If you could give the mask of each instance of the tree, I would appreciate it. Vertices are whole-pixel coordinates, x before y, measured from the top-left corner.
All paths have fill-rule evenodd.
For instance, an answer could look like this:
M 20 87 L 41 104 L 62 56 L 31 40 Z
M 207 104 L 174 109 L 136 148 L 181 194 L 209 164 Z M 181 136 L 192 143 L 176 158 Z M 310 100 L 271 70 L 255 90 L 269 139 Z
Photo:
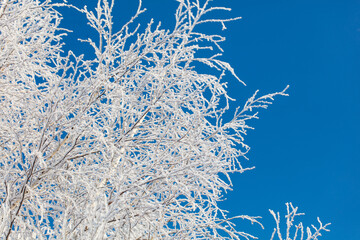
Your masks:
M 246 171 L 252 169 L 242 167 L 240 159 L 245 158 L 249 148 L 244 142 L 244 136 L 249 127 L 247 121 L 258 117 L 254 109 L 266 108 L 276 95 L 287 95 L 284 91 L 257 97 L 257 92 L 247 100 L 244 106 L 236 109 L 231 120 L 224 122 L 224 114 L 232 110 L 223 77 L 229 72 L 238 79 L 230 65 L 220 59 L 222 36 L 197 32 L 197 25 L 219 22 L 225 29 L 225 23 L 239 18 L 215 19 L 206 17 L 213 11 L 229 11 L 228 7 L 213 7 L 210 0 L 178 0 L 179 6 L 175 14 L 176 22 L 173 30 L 164 30 L 152 21 L 143 29 L 133 23 L 143 11 L 140 0 L 138 11 L 118 32 L 113 32 L 112 11 L 115 2 L 99 0 L 95 12 L 65 3 L 53 3 L 49 0 L 2 0 L 0 10 L 0 170 L 0 231 L 2 239 L 225 239 L 255 238 L 249 234 L 235 229 L 227 215 L 217 204 L 225 191 L 231 188 L 229 173 Z M 68 30 L 59 28 L 62 7 L 71 7 L 84 14 L 90 25 L 98 34 L 98 38 L 82 40 L 93 48 L 95 58 L 63 51 L 63 37 Z M 197 70 L 200 63 L 217 70 L 217 74 L 202 74 Z M 256 217 L 244 215 L 238 217 L 260 224 Z M 280 219 L 274 215 L 277 224 Z

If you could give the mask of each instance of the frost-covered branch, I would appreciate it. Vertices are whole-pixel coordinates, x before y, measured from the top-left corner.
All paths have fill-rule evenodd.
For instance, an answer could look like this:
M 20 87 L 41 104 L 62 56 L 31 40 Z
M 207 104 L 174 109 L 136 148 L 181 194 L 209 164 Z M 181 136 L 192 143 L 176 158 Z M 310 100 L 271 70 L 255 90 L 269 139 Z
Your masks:
M 285 215 L 286 223 L 286 236 L 282 235 L 280 224 L 280 216 L 279 212 L 276 213 L 272 210 L 270 210 L 271 215 L 273 216 L 276 223 L 276 227 L 272 233 L 271 240 L 273 240 L 276 235 L 279 240 L 307 240 L 317 240 L 319 236 L 323 236 L 321 234 L 322 231 L 330 231 L 326 227 L 330 225 L 330 223 L 323 225 L 319 218 L 317 218 L 318 224 L 319 222 L 319 227 L 312 226 L 314 232 L 313 233 L 309 227 L 306 228 L 306 235 L 305 237 L 303 224 L 304 223 L 300 222 L 294 226 L 296 217 L 304 215 L 304 213 L 297 213 L 298 207 L 293 207 L 292 203 L 286 203 L 287 211 L 287 215 Z

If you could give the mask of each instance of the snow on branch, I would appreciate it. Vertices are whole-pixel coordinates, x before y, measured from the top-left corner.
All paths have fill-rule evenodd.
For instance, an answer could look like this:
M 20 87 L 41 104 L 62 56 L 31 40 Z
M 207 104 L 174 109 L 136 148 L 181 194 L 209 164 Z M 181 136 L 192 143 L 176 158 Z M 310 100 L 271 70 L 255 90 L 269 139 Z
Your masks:
M 287 211 L 287 215 L 285 215 L 286 223 L 286 236 L 282 235 L 280 224 L 280 216 L 279 212 L 275 213 L 273 210 L 269 210 L 274 219 L 276 223 L 276 227 L 272 233 L 271 240 L 276 239 L 273 237 L 277 236 L 279 240 L 317 240 L 321 236 L 321 232 L 324 231 L 328 232 L 327 226 L 328 226 L 332 223 L 328 223 L 323 225 L 319 218 L 317 218 L 318 224 L 319 222 L 319 227 L 311 226 L 314 229 L 312 233 L 311 228 L 307 227 L 306 230 L 306 235 L 305 237 L 303 223 L 301 222 L 295 225 L 295 218 L 306 214 L 302 213 L 297 213 L 298 207 L 293 207 L 292 203 L 286 203 Z M 295 227 L 295 229 L 292 228 Z

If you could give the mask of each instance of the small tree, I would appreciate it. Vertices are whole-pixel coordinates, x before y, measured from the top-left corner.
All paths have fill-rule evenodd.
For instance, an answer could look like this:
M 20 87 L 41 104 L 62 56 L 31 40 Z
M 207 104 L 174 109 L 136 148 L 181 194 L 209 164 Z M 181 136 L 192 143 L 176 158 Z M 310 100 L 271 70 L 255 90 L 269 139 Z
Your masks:
M 285 90 L 259 97 L 256 92 L 241 108 L 237 108 L 232 119 L 225 122 L 222 117 L 229 109 L 229 98 L 223 78 L 227 71 L 238 79 L 230 65 L 218 59 L 224 37 L 197 32 L 197 25 L 218 22 L 225 28 L 225 23 L 239 18 L 215 19 L 206 17 L 212 11 L 230 11 L 228 8 L 210 6 L 210 0 L 180 0 L 175 16 L 176 22 L 172 31 L 162 29 L 152 21 L 142 30 L 132 24 L 144 10 L 140 3 L 136 14 L 117 32 L 113 31 L 112 10 L 115 2 L 99 0 L 95 12 L 63 3 L 54 4 L 49 0 L 2 0 L 0 11 L 0 131 L 0 231 L 2 239 L 225 239 L 255 238 L 250 234 L 237 230 L 217 204 L 223 192 L 231 188 L 229 173 L 250 170 L 242 167 L 240 160 L 249 150 L 243 138 L 248 128 L 247 120 L 257 118 L 257 113 L 251 110 L 267 107 L 276 95 L 286 95 Z M 90 25 L 98 34 L 99 38 L 81 40 L 90 44 L 96 56 L 92 58 L 62 52 L 62 37 L 68 31 L 59 27 L 61 16 L 55 7 L 73 7 L 85 15 Z M 199 62 L 217 70 L 219 74 L 201 74 L 196 70 Z M 258 223 L 257 217 L 237 216 Z M 202 52 L 208 57 L 199 57 L 198 51 Z

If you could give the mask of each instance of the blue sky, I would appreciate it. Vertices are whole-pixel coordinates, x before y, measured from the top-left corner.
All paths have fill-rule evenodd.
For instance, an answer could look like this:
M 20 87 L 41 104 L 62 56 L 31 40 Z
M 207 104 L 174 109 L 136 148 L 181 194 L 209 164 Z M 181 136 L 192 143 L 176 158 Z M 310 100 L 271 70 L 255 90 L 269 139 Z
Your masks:
M 230 215 L 246 214 L 263 216 L 264 230 L 241 221 L 237 222 L 239 229 L 243 228 L 263 239 L 269 239 L 274 224 L 268 211 L 269 208 L 284 213 L 285 207 L 284 203 L 290 201 L 307 215 L 301 218 L 306 226 L 315 223 L 317 215 L 324 222 L 332 222 L 330 233 L 325 233 L 322 239 L 333 240 L 345 239 L 352 240 L 360 239 L 360 170 L 360 81 L 360 0 L 234 0 L 230 1 L 216 0 L 217 5 L 230 7 L 234 10 L 227 16 L 243 16 L 242 20 L 227 24 L 228 29 L 221 33 L 228 39 L 222 46 L 225 51 L 223 59 L 231 63 L 240 78 L 247 83 L 245 87 L 232 78 L 228 78 L 230 95 L 239 100 L 237 104 L 242 104 L 256 89 L 260 89 L 260 93 L 268 93 L 281 90 L 289 84 L 289 97 L 279 97 L 269 109 L 260 112 L 260 119 L 251 123 L 256 130 L 249 132 L 246 141 L 252 148 L 248 156 L 250 160 L 249 164 L 257 167 L 254 171 L 233 175 L 234 191 L 227 194 L 227 200 L 220 205 L 230 211 Z M 171 27 L 174 21 L 173 14 L 176 8 L 176 0 L 143 0 L 143 4 L 148 10 L 142 19 L 153 18 L 164 23 L 164 27 Z M 136 10 L 137 0 L 116 0 L 115 21 L 119 28 Z M 66 11 L 64 24 L 83 35 L 82 21 L 71 16 L 72 12 Z M 72 46 L 80 51 L 83 45 L 71 42 Z M 216 25 L 215 31 L 221 31 L 221 27 Z M 89 6 L 97 1 L 87 1 Z M 213 25 L 208 30 L 215 30 Z

